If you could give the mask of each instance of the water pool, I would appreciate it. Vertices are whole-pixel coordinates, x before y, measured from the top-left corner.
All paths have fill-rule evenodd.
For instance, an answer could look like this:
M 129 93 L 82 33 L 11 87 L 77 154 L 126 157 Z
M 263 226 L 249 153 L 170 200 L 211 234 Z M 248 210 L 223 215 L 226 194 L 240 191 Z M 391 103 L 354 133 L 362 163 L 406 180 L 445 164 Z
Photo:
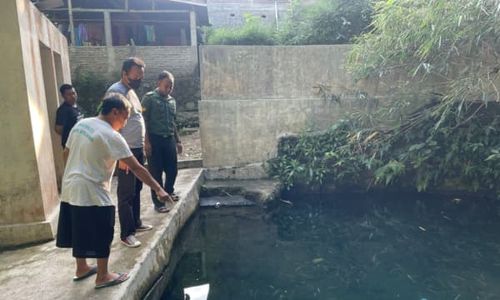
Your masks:
M 273 208 L 264 209 L 257 207 L 238 208 L 200 209 L 185 227 L 178 238 L 182 243 L 182 258 L 177 262 L 173 276 L 162 298 L 172 300 L 183 299 L 183 288 L 209 283 L 210 287 L 209 300 L 286 299 L 453 299 L 500 299 L 500 221 L 496 204 L 483 200 L 462 199 L 442 196 L 395 194 L 346 194 L 330 196 L 324 199 L 298 199 L 291 205 L 279 201 Z

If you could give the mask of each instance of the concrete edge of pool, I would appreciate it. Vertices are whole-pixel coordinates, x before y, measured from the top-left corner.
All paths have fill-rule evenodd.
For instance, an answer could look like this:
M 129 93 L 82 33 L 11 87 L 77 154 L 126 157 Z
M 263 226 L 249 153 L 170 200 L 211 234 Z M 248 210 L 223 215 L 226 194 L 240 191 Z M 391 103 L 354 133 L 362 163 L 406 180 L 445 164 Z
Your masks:
M 204 180 L 203 170 L 199 169 L 190 169 L 180 173 L 180 184 L 175 187 L 180 191 L 181 198 L 169 214 L 171 217 L 167 219 L 156 231 L 152 240 L 150 240 L 140 257 L 137 258 L 134 267 L 130 270 L 131 278 L 119 286 L 113 293 L 113 299 L 140 299 L 150 290 L 152 285 L 161 275 L 164 269 L 169 263 L 173 244 L 177 235 L 182 229 L 184 225 L 196 210 L 199 203 L 199 191 Z M 192 176 L 190 181 L 188 176 Z
M 176 189 L 181 198 L 169 214 L 157 214 L 153 209 L 151 201 L 149 188 L 144 188 L 141 194 L 141 217 L 143 222 L 154 226 L 154 230 L 137 234 L 138 239 L 142 242 L 142 246 L 138 248 L 128 248 L 122 245 L 119 240 L 120 225 L 116 219 L 114 240 L 112 245 L 109 269 L 115 272 L 130 272 L 130 279 L 120 285 L 100 290 L 94 290 L 95 276 L 80 282 L 73 282 L 72 278 L 74 274 L 74 260 L 69 249 L 56 248 L 54 241 L 28 247 L 0 252 L 0 283 L 3 299 L 141 299 L 151 288 L 154 282 L 158 279 L 169 262 L 173 243 L 177 235 L 187 221 L 196 210 L 199 203 L 199 191 L 204 181 L 204 169 L 187 169 L 180 171 L 176 185 Z M 91 258 L 88 263 L 96 263 Z M 116 188 L 116 180 L 112 189 Z

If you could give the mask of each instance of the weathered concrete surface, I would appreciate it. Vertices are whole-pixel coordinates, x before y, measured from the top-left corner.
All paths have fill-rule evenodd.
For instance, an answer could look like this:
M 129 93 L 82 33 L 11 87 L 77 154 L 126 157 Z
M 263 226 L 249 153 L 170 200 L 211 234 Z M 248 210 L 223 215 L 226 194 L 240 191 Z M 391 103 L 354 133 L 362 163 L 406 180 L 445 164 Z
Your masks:
M 200 198 L 200 207 L 211 207 L 220 208 L 224 206 L 252 206 L 257 204 L 253 201 L 246 199 L 244 196 L 238 195 L 235 196 L 215 196 L 203 198 Z
M 316 130 L 326 129 L 349 111 L 359 110 L 361 101 L 353 101 L 357 91 L 367 92 L 372 97 L 383 98 L 395 80 L 381 81 L 374 79 L 355 83 L 344 65 L 352 45 L 267 46 L 210 46 L 200 47 L 201 100 L 199 104 L 201 141 L 203 153 L 204 167 L 242 166 L 249 163 L 262 162 L 276 155 L 276 140 L 279 135 L 285 133 L 300 133 L 309 128 Z M 332 100 L 323 100 L 320 91 L 320 85 L 325 95 L 334 94 L 341 97 L 341 105 Z M 374 101 L 369 105 L 363 105 L 363 110 L 371 110 L 378 102 Z
M 277 149 L 277 139 L 279 135 L 289 132 L 298 134 L 307 128 L 326 129 L 339 119 L 343 108 L 334 102 L 320 99 L 257 99 L 253 101 L 243 100 L 228 101 L 224 100 L 202 100 L 199 104 L 200 126 L 203 160 L 203 166 L 207 168 L 213 167 L 240 166 L 252 163 L 265 161 L 270 158 L 275 157 Z
M 149 289 L 154 281 L 161 273 L 169 261 L 171 248 L 175 237 L 188 219 L 198 206 L 199 200 L 199 189 L 203 179 L 202 169 L 191 169 L 180 171 L 176 186 L 181 198 L 172 211 L 167 214 L 161 214 L 154 212 L 150 198 L 149 188 L 142 191 L 142 218 L 144 223 L 154 225 L 154 230 L 136 235 L 143 244 L 141 247 L 133 249 L 125 247 L 119 243 L 119 222 L 115 227 L 115 236 L 111 251 L 110 264 L 110 270 L 121 272 L 130 272 L 131 278 L 123 284 L 101 290 L 94 290 L 94 284 L 95 276 L 77 283 L 71 281 L 74 274 L 74 260 L 71 255 L 71 249 L 56 249 L 54 241 L 40 245 L 13 251 L 5 251 L 0 254 L 0 283 L 3 299 L 121 299 L 140 299 Z
M 280 181 L 268 179 L 262 179 L 260 180 L 220 180 L 206 181 L 203 185 L 201 189 L 200 197 L 206 197 L 223 196 L 230 197 L 238 195 L 260 204 L 264 204 L 277 198 L 281 190 L 281 186 Z
M 38 11 L 29 0 L 17 0 L 15 1 L 3 1 L 0 13 L 0 48 L 7 76 L 0 82 L 0 110 L 2 114 L 0 121 L 0 140 L 3 146 L 0 150 L 0 169 L 2 173 L 0 179 L 0 247 L 47 240 L 53 238 L 55 212 L 57 211 L 58 199 L 57 181 L 62 176 L 62 152 L 60 141 L 53 130 L 56 110 L 60 101 L 57 89 L 58 85 L 64 82 L 71 83 L 66 39 L 49 20 Z
M 254 163 L 239 167 L 230 167 L 210 168 L 206 168 L 204 174 L 206 180 L 239 180 L 262 179 L 268 179 L 269 177 L 265 169 L 264 163 Z
M 305 99 L 317 96 L 315 87 L 320 84 L 332 86 L 333 90 L 339 92 L 349 87 L 353 87 L 351 77 L 343 68 L 347 53 L 351 50 L 351 45 L 281 46 L 221 46 L 211 45 L 200 47 L 201 92 L 202 100 L 228 100 L 283 99 Z
M 203 163 L 201 159 L 192 159 L 190 160 L 179 160 L 178 163 L 178 169 L 184 169 L 197 168 L 201 168 Z

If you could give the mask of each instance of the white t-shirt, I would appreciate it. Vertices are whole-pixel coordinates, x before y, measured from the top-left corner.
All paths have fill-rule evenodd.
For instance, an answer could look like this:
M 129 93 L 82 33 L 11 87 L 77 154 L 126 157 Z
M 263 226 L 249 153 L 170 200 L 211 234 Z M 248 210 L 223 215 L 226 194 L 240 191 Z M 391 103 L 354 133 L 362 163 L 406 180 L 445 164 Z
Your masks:
M 62 184 L 61 201 L 77 206 L 108 206 L 115 205 L 111 199 L 110 192 L 112 175 L 116 165 L 116 161 L 122 159 L 133 156 L 124 138 L 106 122 L 96 117 L 85 119 L 76 124 L 70 133 L 66 146 L 69 150 L 69 155 L 65 169 Z
M 128 120 L 126 126 L 120 130 L 121 135 L 124 137 L 128 144 L 131 149 L 144 148 L 145 134 L 146 129 L 144 119 L 142 113 L 142 106 L 140 101 L 137 95 L 134 90 L 129 88 L 120 81 L 115 83 L 108 88 L 107 93 L 116 92 L 121 94 L 125 96 L 132 106 Z

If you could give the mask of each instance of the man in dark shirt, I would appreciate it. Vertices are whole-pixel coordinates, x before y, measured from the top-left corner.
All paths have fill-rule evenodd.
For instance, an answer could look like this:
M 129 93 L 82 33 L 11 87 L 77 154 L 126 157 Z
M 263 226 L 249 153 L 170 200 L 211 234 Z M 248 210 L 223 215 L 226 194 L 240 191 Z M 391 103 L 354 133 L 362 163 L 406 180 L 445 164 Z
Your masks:
M 80 109 L 76 104 L 77 98 L 77 94 L 73 86 L 68 84 L 63 84 L 60 88 L 60 92 L 64 100 L 64 101 L 57 110 L 56 119 L 55 130 L 57 134 L 61 135 L 61 144 L 64 149 L 68 138 L 70 132 L 73 127 L 77 122 L 83 118 L 83 115 Z

